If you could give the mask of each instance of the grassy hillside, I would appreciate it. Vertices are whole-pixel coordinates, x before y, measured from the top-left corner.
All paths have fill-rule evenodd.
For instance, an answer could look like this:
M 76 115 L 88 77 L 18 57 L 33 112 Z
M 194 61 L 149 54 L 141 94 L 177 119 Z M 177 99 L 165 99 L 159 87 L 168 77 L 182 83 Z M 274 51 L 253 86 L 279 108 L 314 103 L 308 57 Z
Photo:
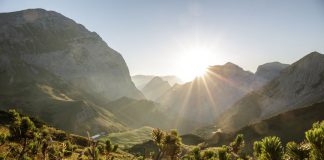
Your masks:
M 145 126 L 141 128 L 135 129 L 128 131 L 117 133 L 112 133 L 106 136 L 100 138 L 101 141 L 109 140 L 114 143 L 119 145 L 122 148 L 129 149 L 135 146 L 141 146 L 142 144 L 149 143 L 153 143 L 151 142 L 152 136 L 152 132 L 154 128 Z M 204 139 L 196 135 L 192 134 L 187 134 L 180 136 L 182 140 L 182 143 L 186 145 L 197 145 L 204 142 Z
M 250 154 L 252 148 L 250 140 L 251 136 L 247 134 L 246 138 L 242 134 L 228 138 L 229 142 L 221 146 L 217 145 L 209 146 L 205 143 L 201 143 L 198 137 L 194 135 L 179 136 L 177 132 L 173 131 L 165 131 L 158 129 L 154 129 L 147 127 L 132 131 L 113 135 L 110 137 L 124 137 L 123 143 L 130 141 L 129 137 L 136 139 L 147 137 L 150 131 L 152 139 L 141 144 L 134 145 L 125 152 L 120 150 L 118 146 L 110 141 L 95 141 L 90 138 L 69 134 L 63 131 L 48 126 L 44 123 L 34 118 L 30 118 L 13 111 L 8 112 L 0 111 L 0 117 L 2 121 L 0 123 L 0 159 L 54 159 L 90 159 L 94 160 L 107 159 L 111 160 L 115 159 L 120 160 L 125 160 L 136 159 L 141 160 L 146 159 L 150 160 L 155 159 L 178 159 L 189 160 L 230 159 L 234 160 L 245 159 L 263 159 L 267 157 L 266 159 L 324 159 L 324 143 L 322 143 L 324 139 L 324 121 L 320 123 L 314 123 L 310 129 L 306 133 L 306 138 L 302 143 L 290 142 L 286 145 L 279 137 L 273 136 L 266 137 L 261 140 L 261 138 L 254 142 L 254 154 Z M 186 145 L 187 142 L 194 144 Z M 134 156 L 131 153 L 138 156 Z
M 99 139 L 102 141 L 104 141 L 108 139 L 112 142 L 119 145 L 122 148 L 129 148 L 137 144 L 140 144 L 145 142 L 151 140 L 151 135 L 153 128 L 149 127 L 143 127 L 141 128 L 135 129 L 128 131 L 117 133 L 112 133 L 108 135 L 101 138 Z
M 44 159 L 44 155 L 48 159 L 65 159 L 69 160 L 82 159 L 92 159 L 89 150 L 92 146 L 96 145 L 98 149 L 98 158 L 105 159 L 106 155 L 105 150 L 99 150 L 100 146 L 104 147 L 106 145 L 100 142 L 96 143 L 90 139 L 85 137 L 67 133 L 61 130 L 48 126 L 43 122 L 40 121 L 35 118 L 30 118 L 26 116 L 19 114 L 15 117 L 14 114 L 4 111 L 0 111 L 0 159 Z M 134 156 L 119 149 L 114 151 L 111 151 L 109 157 L 120 160 L 134 159 Z M 26 118 L 32 120 L 28 123 L 24 123 Z M 13 128 L 21 130 L 20 132 L 15 133 Z M 19 158 L 20 156 L 25 158 Z

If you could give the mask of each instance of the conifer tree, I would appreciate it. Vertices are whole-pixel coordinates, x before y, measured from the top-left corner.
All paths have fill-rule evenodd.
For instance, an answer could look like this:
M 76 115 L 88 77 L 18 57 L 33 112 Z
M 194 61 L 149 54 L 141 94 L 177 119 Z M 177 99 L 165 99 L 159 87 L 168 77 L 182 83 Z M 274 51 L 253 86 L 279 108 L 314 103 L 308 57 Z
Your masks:
M 324 122 L 323 120 L 320 124 L 319 122 L 313 124 L 313 128 L 306 132 L 306 140 L 310 143 L 311 147 L 311 159 L 318 160 L 324 160 Z
M 282 160 L 283 156 L 283 148 L 280 139 L 278 137 L 272 136 L 274 137 L 266 137 L 262 139 L 261 153 L 260 160 Z

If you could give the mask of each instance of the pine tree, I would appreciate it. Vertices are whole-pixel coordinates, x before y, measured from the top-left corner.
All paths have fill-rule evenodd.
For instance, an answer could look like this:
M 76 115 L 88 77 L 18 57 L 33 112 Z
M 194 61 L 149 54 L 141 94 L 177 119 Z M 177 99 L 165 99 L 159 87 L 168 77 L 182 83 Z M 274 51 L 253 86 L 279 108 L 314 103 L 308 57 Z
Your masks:
M 152 133 L 152 137 L 153 141 L 158 147 L 158 151 L 156 155 L 155 156 L 155 160 L 160 160 L 162 158 L 163 154 L 163 139 L 165 138 L 165 134 L 161 129 L 157 128 L 158 129 L 153 129 Z
M 274 137 L 267 137 L 263 138 L 261 142 L 262 142 L 261 153 L 260 160 L 282 160 L 283 154 L 283 148 L 280 139 L 278 137 L 272 136 Z
M 324 122 L 323 120 L 320 124 L 319 122 L 313 124 L 313 128 L 306 132 L 306 139 L 311 145 L 311 159 L 318 160 L 324 160 Z
M 0 133 L 0 145 L 1 147 L 4 143 L 5 144 L 7 137 L 7 135 L 3 133 Z
M 230 156 L 227 152 L 227 149 L 223 147 L 219 149 L 218 152 L 218 156 L 219 160 L 230 160 Z
M 10 128 L 10 134 L 16 138 L 23 141 L 22 143 L 23 147 L 19 155 L 19 158 L 17 159 L 20 159 L 26 156 L 25 154 L 28 150 L 28 140 L 32 139 L 36 136 L 35 135 L 36 128 L 34 124 L 30 119 L 29 117 L 22 117 L 21 120 L 21 122 L 18 118 L 17 120 L 14 125 L 15 125 L 14 127 Z
M 245 145 L 244 139 L 242 134 L 238 134 L 240 135 L 237 135 L 234 141 L 230 143 L 230 151 L 234 153 L 236 155 L 238 155 L 242 150 Z
M 262 147 L 262 142 L 260 141 L 255 141 L 253 145 L 253 154 L 255 158 L 259 158 L 261 155 L 262 149 L 261 151 Z
M 309 147 L 305 146 L 307 145 L 306 143 L 298 144 L 295 142 L 288 142 L 286 146 L 286 152 L 285 154 L 288 159 L 293 160 L 299 160 L 308 159 L 309 157 L 309 151 L 310 153 Z
M 166 133 L 159 129 L 154 129 L 152 132 L 152 136 L 153 142 L 157 145 L 159 150 L 157 156 L 156 154 L 154 160 L 159 160 L 163 158 L 164 157 L 168 157 L 172 160 L 174 160 L 179 159 L 179 158 L 181 151 L 181 139 L 176 131 L 174 130 L 168 133 Z

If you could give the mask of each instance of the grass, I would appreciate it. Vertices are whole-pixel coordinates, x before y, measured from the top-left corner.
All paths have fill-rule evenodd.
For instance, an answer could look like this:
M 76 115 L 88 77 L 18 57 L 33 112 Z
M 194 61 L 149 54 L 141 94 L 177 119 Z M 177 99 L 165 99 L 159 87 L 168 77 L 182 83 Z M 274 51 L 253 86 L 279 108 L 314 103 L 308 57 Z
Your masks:
M 81 154 L 83 159 L 89 159 L 83 153 L 86 151 L 90 143 L 87 137 L 80 136 L 72 134 L 69 134 L 64 131 L 48 126 L 45 124 L 41 124 L 41 126 L 35 125 L 49 132 L 48 133 L 51 137 L 52 141 L 49 143 L 49 147 L 61 148 L 66 141 L 70 141 L 74 148 L 71 156 L 65 156 L 64 159 L 69 160 L 74 160 L 79 158 L 77 157 Z M 5 159 L 10 159 L 17 158 L 17 155 L 9 155 L 12 153 L 10 148 L 14 147 L 20 151 L 22 150 L 22 142 L 18 141 L 7 139 L 4 144 L 0 144 L 0 160 L 2 156 L 9 156 Z M 0 133 L 4 133 L 9 136 L 9 128 L 12 123 L 9 118 L 8 113 L 4 111 L 0 111 Z M 115 152 L 111 153 L 115 160 L 130 160 L 135 158 L 134 155 L 128 153 L 120 149 Z M 28 151 L 29 156 L 34 159 L 44 159 L 42 154 L 40 150 L 36 150 L 38 151 L 32 155 Z M 98 155 L 100 159 L 105 159 L 105 154 L 102 153 Z M 35 124 L 39 124 L 41 122 L 37 122 L 37 119 L 31 118 Z M 41 130 L 36 132 L 41 133 Z M 36 129 L 42 129 L 38 128 Z
M 114 144 L 118 144 L 120 148 L 124 149 L 129 148 L 137 144 L 140 144 L 145 142 L 151 140 L 151 135 L 153 128 L 149 127 L 143 127 L 141 128 L 135 129 L 123 132 L 117 133 L 112 133 L 108 135 L 101 138 L 99 139 L 102 141 L 104 141 L 108 139 Z

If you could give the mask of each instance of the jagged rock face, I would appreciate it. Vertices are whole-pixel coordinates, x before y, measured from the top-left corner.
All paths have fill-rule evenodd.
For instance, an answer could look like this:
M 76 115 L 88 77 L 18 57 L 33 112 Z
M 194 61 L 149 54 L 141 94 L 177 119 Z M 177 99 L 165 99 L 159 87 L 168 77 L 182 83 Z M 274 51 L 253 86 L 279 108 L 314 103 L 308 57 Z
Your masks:
M 275 115 L 283 112 L 317 103 L 323 101 L 324 95 L 324 55 L 317 52 L 313 52 L 288 67 L 281 72 L 280 75 L 268 83 L 263 87 L 245 96 L 223 114 L 219 118 L 216 123 L 218 127 L 222 128 L 226 131 L 231 131 L 239 129 L 246 125 Z
M 76 86 L 88 92 L 101 97 L 106 100 L 111 100 L 126 96 L 139 99 L 144 97 L 135 87 L 131 80 L 127 66 L 124 60 L 120 54 L 112 49 L 94 32 L 88 31 L 85 27 L 62 15 L 56 12 L 39 9 L 33 9 L 16 12 L 0 14 L 0 54 L 2 63 L 9 65 L 19 62 L 45 69 L 46 70 Z
M 172 114 L 176 117 L 181 117 L 184 119 L 189 119 L 193 121 L 188 128 L 186 123 L 182 125 L 180 121 L 178 126 L 184 133 L 206 125 L 213 123 L 216 117 L 242 97 L 248 92 L 250 91 L 250 84 L 254 77 L 253 73 L 244 70 L 235 64 L 227 63 L 228 64 L 214 66 L 210 67 L 207 73 L 204 77 L 197 78 L 193 81 L 182 85 L 177 85 L 172 88 L 157 100 L 164 106 L 165 106 L 168 113 Z
M 279 62 L 270 62 L 272 63 L 268 63 L 258 66 L 257 71 L 256 71 L 254 80 L 252 84 L 252 88 L 257 89 L 261 87 L 265 84 L 279 75 L 282 70 L 289 66 L 288 64 L 283 64 Z
M 168 82 L 163 80 L 162 78 L 158 77 L 154 77 L 151 81 L 147 83 L 143 89 L 141 90 L 145 97 L 150 100 L 155 100 L 159 97 L 161 96 L 167 91 L 171 88 L 171 86 Z

